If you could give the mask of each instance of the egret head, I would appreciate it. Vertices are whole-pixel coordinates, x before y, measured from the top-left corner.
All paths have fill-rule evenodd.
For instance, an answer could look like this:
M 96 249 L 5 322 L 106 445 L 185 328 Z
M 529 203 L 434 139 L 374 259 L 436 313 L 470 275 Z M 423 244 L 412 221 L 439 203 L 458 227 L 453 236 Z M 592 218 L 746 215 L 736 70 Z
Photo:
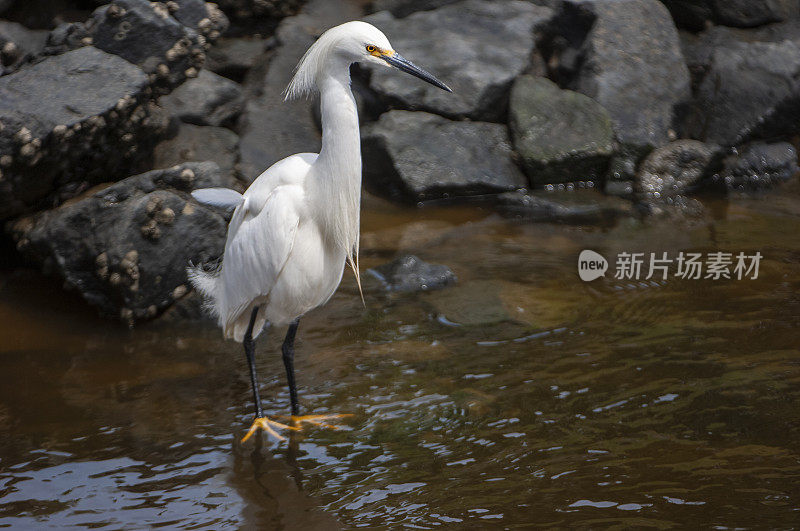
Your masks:
M 357 62 L 370 63 L 386 67 L 393 67 L 410 74 L 447 91 L 452 92 L 450 88 L 431 74 L 407 60 L 394 50 L 386 36 L 379 30 L 367 22 L 353 21 L 329 29 L 311 46 L 299 63 L 294 77 L 286 91 L 287 98 L 303 95 L 315 90 L 317 82 L 326 71 L 346 71 L 350 64 Z

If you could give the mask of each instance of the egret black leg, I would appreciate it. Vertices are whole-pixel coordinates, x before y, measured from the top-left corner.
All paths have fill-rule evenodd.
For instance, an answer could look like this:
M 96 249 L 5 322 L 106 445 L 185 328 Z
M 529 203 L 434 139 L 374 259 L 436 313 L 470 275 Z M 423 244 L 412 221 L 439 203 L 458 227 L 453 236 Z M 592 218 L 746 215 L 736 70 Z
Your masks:
M 258 390 L 257 377 L 254 358 L 255 350 L 255 343 L 252 337 L 252 334 L 259 307 L 255 307 L 252 312 L 250 320 L 243 342 L 245 352 L 249 366 L 252 389 L 255 406 L 255 414 L 256 418 L 260 418 L 264 417 L 261 404 L 260 396 Z
M 299 322 L 299 318 L 290 324 L 284 341 L 282 347 L 282 354 L 287 376 L 290 394 L 291 406 L 291 414 L 295 416 L 299 415 L 299 408 L 294 369 L 294 342 Z

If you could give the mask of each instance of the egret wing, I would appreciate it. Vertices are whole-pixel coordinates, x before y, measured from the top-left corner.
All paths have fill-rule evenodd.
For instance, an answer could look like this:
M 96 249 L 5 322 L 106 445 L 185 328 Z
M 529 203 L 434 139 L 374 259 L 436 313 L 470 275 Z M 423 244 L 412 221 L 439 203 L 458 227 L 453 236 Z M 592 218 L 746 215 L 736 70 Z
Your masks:
M 304 194 L 302 186 L 288 184 L 275 187 L 262 202 L 248 196 L 235 212 L 230 225 L 221 274 L 221 314 L 227 329 L 258 297 L 268 297 L 292 250 L 300 218 L 300 210 Z

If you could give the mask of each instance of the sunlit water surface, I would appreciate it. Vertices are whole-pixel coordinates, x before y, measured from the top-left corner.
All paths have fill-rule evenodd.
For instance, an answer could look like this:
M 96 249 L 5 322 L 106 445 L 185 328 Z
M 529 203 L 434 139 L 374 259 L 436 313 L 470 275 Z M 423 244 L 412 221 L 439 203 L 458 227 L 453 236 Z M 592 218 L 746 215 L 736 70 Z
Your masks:
M 362 265 L 373 266 L 406 251 L 451 267 L 460 278 L 457 287 L 417 295 L 385 294 L 375 279 L 365 279 L 366 307 L 362 306 L 350 273 L 331 303 L 302 319 L 296 359 L 302 404 L 307 411 L 354 413 L 341 431 L 311 429 L 285 443 L 264 439 L 262 447 L 238 443 L 251 418 L 252 404 L 244 357 L 238 344 L 221 341 L 219 331 L 207 323 L 161 322 L 130 331 L 100 319 L 53 283 L 27 272 L 3 273 L 0 280 L 0 526 L 37 529 L 44 527 L 140 528 L 147 525 L 191 529 L 241 528 L 314 529 L 405 526 L 423 528 L 552 526 L 711 527 L 793 527 L 800 521 L 800 192 L 790 186 L 776 194 L 709 205 L 707 217 L 693 221 L 625 219 L 606 227 L 531 224 L 505 219 L 478 208 L 403 210 L 376 205 L 365 210 Z M 581 249 L 594 249 L 612 260 L 620 252 L 739 251 L 764 254 L 758 280 L 713 280 L 620 281 L 610 274 L 589 284 L 578 279 L 575 262 Z M 287 413 L 288 397 L 278 350 L 283 330 L 272 330 L 259 343 L 258 365 L 268 414 Z

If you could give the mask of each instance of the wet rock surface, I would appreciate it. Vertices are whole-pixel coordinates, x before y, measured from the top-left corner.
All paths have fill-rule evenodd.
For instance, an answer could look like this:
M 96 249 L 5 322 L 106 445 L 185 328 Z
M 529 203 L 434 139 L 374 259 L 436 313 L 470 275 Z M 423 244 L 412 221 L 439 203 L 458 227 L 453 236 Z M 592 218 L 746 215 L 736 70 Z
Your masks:
M 688 71 L 683 59 L 677 32 L 665 7 L 656 0 L 568 0 L 563 3 L 550 29 L 550 45 L 555 53 L 551 60 L 563 85 L 591 97 L 601 104 L 611 115 L 619 142 L 644 150 L 664 144 L 669 140 L 677 105 L 690 98 L 690 80 Z
M 691 140 L 680 140 L 654 150 L 641 164 L 635 185 L 636 191 L 641 200 L 654 201 L 664 200 L 673 196 L 687 193 L 700 184 L 703 179 L 709 177 L 720 163 L 722 156 L 722 149 L 718 146 Z
M 200 263 L 220 257 L 224 244 L 227 223 L 220 215 L 194 202 L 188 193 L 195 188 L 236 185 L 213 163 L 186 164 L 165 170 L 157 170 L 128 178 L 81 199 L 53 210 L 16 221 L 10 230 L 22 255 L 51 274 L 63 278 L 66 288 L 77 291 L 86 301 L 104 314 L 131 323 L 136 320 L 153 318 L 188 293 L 185 269 L 189 262 Z
M 432 72 L 454 90 L 452 94 L 420 81 L 412 80 L 391 69 L 373 68 L 369 86 L 394 108 L 426 111 L 449 117 L 465 117 L 485 121 L 501 121 L 505 118 L 510 85 L 530 64 L 535 45 L 534 32 L 550 19 L 552 11 L 547 8 L 516 0 L 503 0 L 492 2 L 477 0 L 467 0 L 430 11 L 422 11 L 397 20 L 385 11 L 365 19 L 381 28 L 395 47 L 404 57 Z M 513 42 L 513 54 L 508 48 Z
M 0 219 L 73 195 L 88 183 L 97 182 L 116 169 L 125 167 L 162 133 L 165 125 L 147 102 L 147 77 L 140 69 L 121 58 L 90 47 L 84 47 L 46 60 L 0 78 L 0 167 L 3 177 L 0 183 Z
M 241 113 L 244 103 L 240 86 L 232 81 L 207 70 L 203 70 L 196 78 L 188 80 L 167 96 L 162 97 L 158 103 L 169 113 L 184 122 L 192 124 L 217 126 L 233 124 Z
M 721 174 L 726 185 L 731 189 L 740 191 L 761 190 L 768 188 L 797 176 L 800 171 L 798 167 L 798 154 L 796 148 L 791 144 L 785 142 L 771 143 L 757 142 L 743 148 L 738 156 L 731 156 L 725 160 L 725 167 Z
M 230 130 L 221 127 L 199 126 L 188 124 L 182 124 L 174 137 L 164 140 L 155 147 L 153 155 L 153 168 L 166 168 L 187 162 L 215 161 L 224 176 L 236 176 L 236 165 L 238 161 L 238 136 Z
M 786 40 L 781 42 L 731 42 L 724 46 L 718 46 L 711 52 L 708 70 L 699 86 L 693 103 L 685 122 L 686 135 L 699 139 L 730 146 L 752 140 L 793 134 L 800 131 L 800 100 L 800 43 Z
M 503 125 L 480 122 L 456 122 L 428 113 L 404 111 L 389 111 L 373 124 L 369 124 L 362 129 L 363 176 L 367 187 L 375 193 L 406 201 L 417 201 L 445 197 L 451 194 L 461 196 L 512 190 L 526 185 L 525 177 L 512 161 L 512 153 L 506 129 Z
M 368 271 L 383 283 L 385 289 L 389 291 L 412 292 L 440 289 L 456 283 L 457 278 L 450 268 L 444 265 L 427 263 L 413 255 L 404 255 L 388 263 L 373 268 Z
M 598 103 L 579 93 L 561 89 L 554 83 L 544 78 L 525 75 L 517 79 L 512 87 L 509 109 L 509 123 L 515 148 L 532 183 L 542 184 L 584 180 L 596 180 L 605 174 L 610 156 L 614 150 L 614 137 L 611 120 L 608 114 Z

